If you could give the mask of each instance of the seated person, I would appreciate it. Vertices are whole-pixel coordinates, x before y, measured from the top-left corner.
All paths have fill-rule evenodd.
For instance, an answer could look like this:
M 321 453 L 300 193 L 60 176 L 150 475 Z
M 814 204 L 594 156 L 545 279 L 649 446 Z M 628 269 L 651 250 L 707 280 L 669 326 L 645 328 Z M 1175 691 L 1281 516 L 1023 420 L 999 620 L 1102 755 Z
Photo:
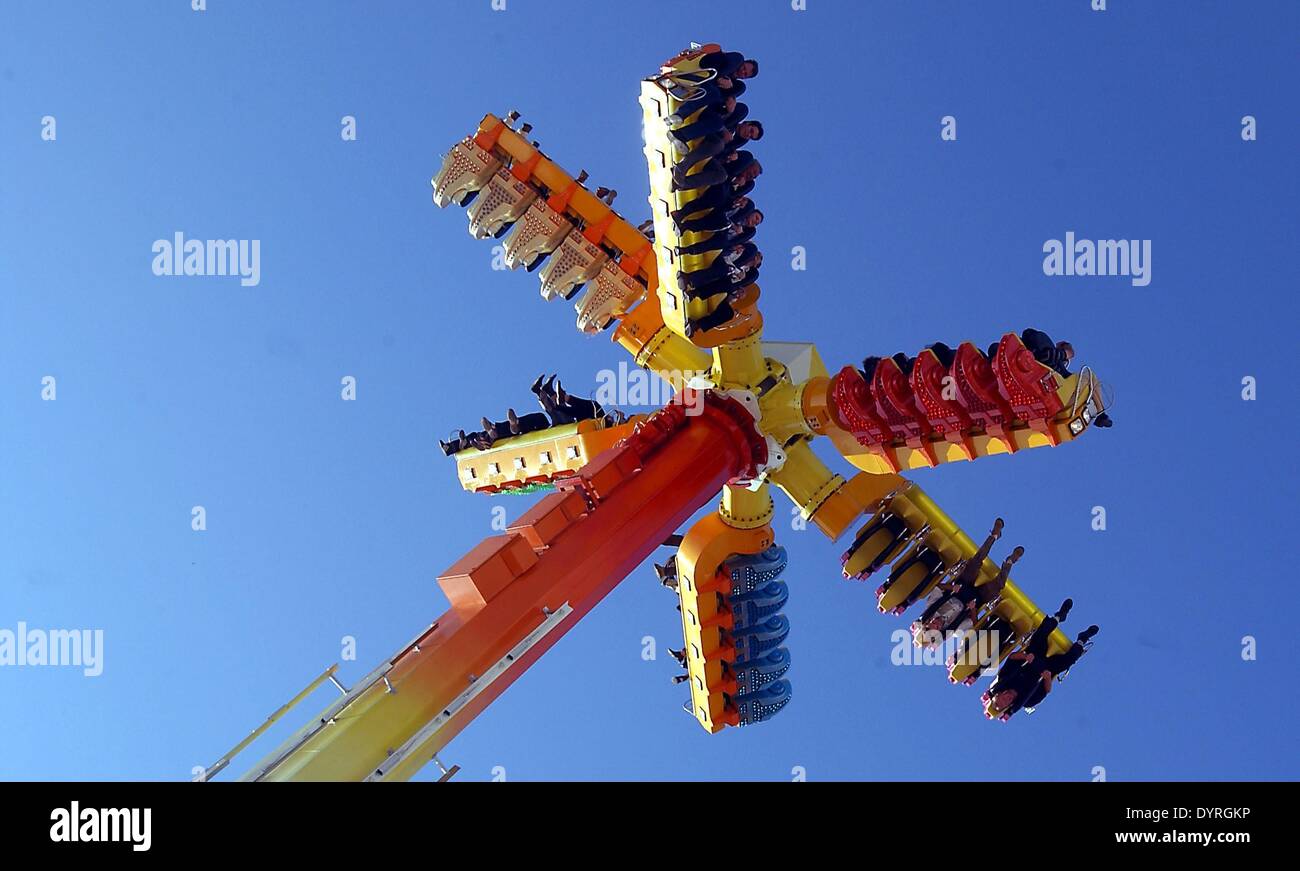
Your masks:
M 705 108 L 699 112 L 694 121 L 669 127 L 668 135 L 675 150 L 682 152 L 690 141 L 729 129 L 734 131 L 747 118 L 749 111 L 747 104 L 737 101 L 734 96 L 729 96 L 717 105 Z
M 522 416 L 517 415 L 514 409 L 510 408 L 507 415 L 511 435 L 519 435 L 546 429 L 551 425 L 546 414 L 539 412 L 528 413 Z
M 992 686 L 982 695 L 982 700 L 987 703 L 990 716 L 999 715 L 1005 720 L 1021 706 L 1016 703 L 1025 699 L 1041 676 L 1041 667 L 1046 659 L 1050 636 L 1066 618 L 1072 606 L 1072 599 L 1066 598 L 1055 615 L 1045 617 L 1026 642 L 1022 649 L 1010 655 L 1002 664 Z M 1096 632 L 1090 627 L 1088 638 Z
M 680 233 L 692 230 L 712 229 L 712 226 L 704 227 L 684 226 L 696 221 L 707 220 L 718 220 L 719 216 L 710 214 L 721 210 L 724 217 L 748 207 L 752 206 L 752 202 L 747 196 L 731 196 L 723 187 L 716 187 L 679 208 L 670 212 L 670 216 L 678 227 Z M 701 212 L 707 213 L 697 218 L 688 217 Z
M 439 440 L 440 447 L 446 457 L 472 446 L 463 428 L 457 432 L 459 434 L 448 441 Z
M 739 52 L 714 51 L 699 57 L 698 65 L 702 69 L 714 70 L 719 77 L 752 78 L 758 74 L 758 63 L 752 59 L 747 59 Z
M 733 268 L 741 268 L 744 264 L 752 262 L 759 253 L 753 242 L 733 245 L 713 260 L 711 264 L 703 268 L 689 272 L 678 272 L 678 287 L 684 291 L 699 288 L 723 278 L 727 278 Z
M 904 375 L 910 377 L 915 361 L 915 357 L 910 357 L 903 352 L 899 352 L 892 357 L 902 371 Z
M 699 318 L 687 318 L 685 333 L 689 337 L 695 333 L 714 329 L 731 322 L 738 315 L 733 306 L 739 299 L 744 288 L 756 281 L 758 276 L 758 268 L 754 268 L 742 280 L 734 284 L 727 294 L 726 298 L 710 313 Z
M 727 275 L 709 282 L 699 287 L 686 290 L 685 294 L 688 299 L 705 299 L 725 292 L 729 298 L 736 295 L 750 285 L 757 281 L 759 273 L 758 267 L 761 263 L 762 257 L 760 253 L 743 262 L 738 262 L 730 267 Z
M 751 78 L 757 75 L 757 62 L 746 58 L 738 52 L 727 52 L 719 50 L 696 56 L 699 70 L 673 70 L 663 75 L 676 84 L 695 84 L 722 79 L 736 79 Z M 674 64 L 670 61 L 664 64 L 670 67 Z
M 747 85 L 742 81 L 721 77 L 710 81 L 697 84 L 679 86 L 668 92 L 679 101 L 677 111 L 663 118 L 665 124 L 671 128 L 682 127 L 687 118 L 704 109 L 713 108 L 726 104 L 729 99 L 738 101 L 745 91 Z
M 511 437 L 512 434 L 509 421 L 503 421 L 495 422 L 484 416 L 481 420 L 483 432 L 488 437 L 490 446 L 499 440 Z
M 536 396 L 540 405 L 552 421 L 552 425 L 562 425 L 576 422 L 581 419 L 574 408 L 563 398 L 568 398 L 561 388 L 556 385 L 556 376 L 552 375 L 543 382 L 544 376 L 539 376 L 530 389 Z
M 483 451 L 489 450 L 492 446 L 494 439 L 485 431 L 476 431 L 465 435 L 462 429 L 460 439 L 461 445 L 461 449 L 470 448 L 474 448 Z
M 727 144 L 723 152 L 724 156 L 739 149 L 744 144 L 761 140 L 764 134 L 764 129 L 760 121 L 747 121 L 729 129 L 734 130 L 734 136 Z
M 1066 341 L 1055 342 L 1044 332 L 1031 328 L 1022 331 L 1021 338 L 1027 349 L 1031 351 L 1037 361 L 1047 366 L 1062 377 L 1070 377 L 1069 365 L 1075 354 L 1072 344 Z M 1102 412 L 1093 421 L 1094 425 L 1101 428 L 1111 427 L 1113 422 L 1108 413 Z
M 695 333 L 713 329 L 730 322 L 736 315 L 729 298 L 721 302 L 712 312 L 697 319 L 687 319 L 685 334 L 689 337 Z
M 945 368 L 950 368 L 955 359 L 956 351 L 944 343 L 940 342 L 935 342 L 926 349 L 933 351 L 940 364 Z
M 748 196 L 753 190 L 755 185 L 753 180 L 762 172 L 761 167 L 754 163 L 747 169 L 752 170 L 748 175 L 744 175 L 731 179 L 729 183 L 730 192 L 737 196 Z
M 708 160 L 698 172 L 688 175 L 688 171 L 697 164 L 686 165 L 680 164 L 673 167 L 673 190 L 681 190 L 707 188 L 722 184 L 736 177 L 758 163 L 751 152 L 743 149 L 718 156 Z
M 1001 595 L 1011 568 L 1023 555 L 1024 549 L 1018 546 L 1002 564 L 997 575 L 986 584 L 978 585 L 983 564 L 995 542 L 1000 538 L 1004 525 L 1002 518 L 997 518 L 987 538 L 973 556 L 961 562 L 951 581 L 941 582 L 930 595 L 927 607 L 912 627 L 917 646 L 926 646 L 923 642 L 925 634 L 936 631 L 945 632 L 954 628 L 958 631 L 973 627 L 974 619 L 980 609 L 997 601 Z
M 1071 343 L 1064 341 L 1053 343 L 1049 335 L 1037 329 L 1029 328 L 1022 332 L 1021 338 L 1026 347 L 1033 355 L 1037 361 L 1052 369 L 1063 377 L 1069 377 L 1069 364 L 1075 355 Z
M 711 187 L 715 185 L 729 185 L 737 195 L 743 195 L 752 189 L 752 181 L 762 174 L 763 169 L 759 161 L 748 150 L 738 150 L 708 161 L 700 172 L 682 179 L 683 188 Z
M 931 595 L 927 609 L 912 627 L 914 639 L 917 646 L 928 646 L 926 640 L 928 633 L 935 632 L 945 633 L 949 631 L 964 632 L 972 629 L 980 610 L 995 603 L 1000 599 L 1011 568 L 1023 555 L 1024 547 L 1017 547 L 1003 562 L 994 578 L 986 584 L 977 585 L 973 582 L 939 584 Z
M 564 391 L 562 385 L 557 382 L 556 391 L 556 397 L 560 405 L 574 421 L 588 420 L 607 417 L 601 405 L 594 400 L 573 396 Z
M 669 559 L 665 564 L 661 565 L 656 563 L 651 564 L 662 586 L 666 587 L 675 591 L 678 587 L 678 571 L 675 559 Z
M 739 150 L 741 146 L 749 142 L 761 139 L 764 128 L 757 122 L 746 122 L 733 130 L 729 128 L 702 138 L 697 146 L 688 150 L 688 146 L 683 145 L 676 150 L 684 154 L 673 170 L 675 179 L 679 174 L 684 175 L 687 171 L 698 163 L 714 157 L 721 157 L 725 166 L 731 163 L 730 155 Z M 743 164 L 739 166 L 730 165 L 733 175 L 736 169 L 743 168 Z
M 1073 645 L 1063 653 L 1048 656 L 1044 659 L 1038 685 L 1026 696 L 1020 706 L 1030 713 L 1050 692 L 1053 682 L 1060 680 L 1091 646 L 1091 640 L 1099 631 L 1099 627 L 1093 624 L 1078 635 Z
M 453 453 L 470 445 L 484 451 L 491 448 L 496 441 L 514 436 L 549 428 L 551 424 L 546 415 L 541 413 L 530 413 L 521 417 L 512 409 L 508 409 L 507 420 L 498 422 L 492 421 L 485 417 L 481 421 L 484 430 L 466 436 L 462 429 L 458 438 L 451 443 L 440 443 L 445 453 Z
M 727 128 L 719 132 L 703 137 L 696 146 L 685 153 L 672 168 L 673 175 L 675 180 L 684 177 L 686 173 L 698 163 L 730 153 L 730 146 L 735 138 L 735 133 Z
M 870 356 L 864 359 L 861 374 L 868 385 L 871 383 L 878 365 L 882 358 L 877 356 Z
M 720 196 L 727 199 L 743 197 L 747 198 L 754 188 L 754 179 L 763 172 L 761 167 L 756 161 L 747 166 L 743 172 L 729 179 L 727 183 L 714 186 L 689 203 L 690 211 L 695 211 L 698 207 L 694 204 L 703 199 L 717 190 L 721 191 Z
M 987 712 L 1005 722 L 1022 708 L 1031 713 L 1049 694 L 1054 681 L 1059 680 L 1069 669 L 1091 646 L 1091 640 L 1099 631 L 1099 627 L 1094 624 L 1080 633 L 1071 647 L 1063 653 L 1044 657 L 1040 660 L 1033 657 L 1016 671 L 1004 685 L 999 674 L 999 688 L 987 700 Z
M 738 196 L 727 199 L 725 189 L 717 186 L 695 200 L 671 213 L 675 217 L 674 222 L 680 236 L 690 232 L 725 230 L 738 214 L 753 207 L 752 200 L 746 196 Z
M 1072 599 L 1066 598 L 1055 614 L 1044 618 L 1036 628 L 1020 651 L 1012 654 L 1002 664 L 995 682 L 986 695 L 991 696 L 997 692 L 999 682 L 1011 679 L 1024 664 L 1045 658 L 1050 636 L 1066 618 L 1073 605 Z
M 706 138 L 730 131 L 735 137 L 732 143 L 733 150 L 746 142 L 760 140 L 765 132 L 761 122 L 744 120 L 748 114 L 748 108 L 741 102 L 735 109 L 728 112 L 709 112 L 701 113 L 701 118 L 691 124 L 669 131 L 674 150 L 682 154 L 690 152 L 689 142 L 699 138 Z
M 696 255 L 744 244 L 749 242 L 755 234 L 757 226 L 762 223 L 764 216 L 760 210 L 750 208 L 735 215 L 724 230 L 714 230 L 709 239 L 687 246 L 680 246 L 675 250 L 678 256 Z
M 677 224 L 679 235 L 684 235 L 689 232 L 714 232 L 725 231 L 732 223 L 732 219 L 726 211 L 719 209 L 711 209 L 700 217 L 687 219 Z

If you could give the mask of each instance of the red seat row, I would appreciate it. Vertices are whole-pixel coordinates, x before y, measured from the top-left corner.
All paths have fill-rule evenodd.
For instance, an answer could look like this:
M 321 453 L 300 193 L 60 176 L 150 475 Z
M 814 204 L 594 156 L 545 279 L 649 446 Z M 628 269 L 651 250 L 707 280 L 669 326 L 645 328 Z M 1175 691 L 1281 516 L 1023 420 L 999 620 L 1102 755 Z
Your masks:
M 975 457 L 969 438 L 974 429 L 1002 438 L 1013 451 L 1015 443 L 1004 435 L 1012 421 L 1023 421 L 1046 433 L 1051 430 L 1044 424 L 1064 408 L 1058 393 L 1060 376 L 1036 360 L 1016 333 L 1006 333 L 998 345 L 991 363 L 970 341 L 959 345 L 949 366 L 929 347 L 918 354 L 909 377 L 892 357 L 879 360 L 869 382 L 862 371 L 848 366 L 833 378 L 830 394 L 839 423 L 865 446 L 885 445 L 899 440 L 925 454 L 933 464 L 938 462 L 932 444 L 939 439 L 964 446 L 969 457 Z

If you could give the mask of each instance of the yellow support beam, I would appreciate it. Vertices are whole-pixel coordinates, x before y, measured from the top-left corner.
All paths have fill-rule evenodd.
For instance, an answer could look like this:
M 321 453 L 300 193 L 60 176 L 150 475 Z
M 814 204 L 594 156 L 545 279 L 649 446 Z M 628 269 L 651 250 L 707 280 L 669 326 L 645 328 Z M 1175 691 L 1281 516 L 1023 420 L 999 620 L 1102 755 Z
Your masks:
M 337 663 L 329 667 L 292 698 L 274 712 L 258 727 L 194 779 L 197 782 L 205 782 L 210 780 L 217 774 L 226 768 L 233 759 L 264 733 L 285 714 L 312 693 L 328 679 L 333 679 L 338 667 Z

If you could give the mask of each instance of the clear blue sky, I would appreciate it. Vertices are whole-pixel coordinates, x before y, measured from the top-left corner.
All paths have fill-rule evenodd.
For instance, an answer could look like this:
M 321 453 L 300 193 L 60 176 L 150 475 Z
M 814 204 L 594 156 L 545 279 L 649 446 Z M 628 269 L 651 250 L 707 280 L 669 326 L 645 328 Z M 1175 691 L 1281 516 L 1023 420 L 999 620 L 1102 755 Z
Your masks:
M 427 184 L 443 153 L 488 111 L 521 110 L 550 156 L 621 192 L 617 207 L 635 223 L 647 216 L 637 80 L 691 40 L 723 42 L 763 62 L 746 100 L 768 131 L 759 148 L 767 337 L 816 341 L 828 365 L 1036 325 L 1070 341 L 1116 392 L 1115 427 L 1064 447 L 919 473 L 914 477 L 974 536 L 1003 515 L 1006 547 L 1027 546 L 1016 577 L 1044 607 L 1075 597 L 1070 629 L 1101 623 L 1096 647 L 1038 713 L 1000 726 L 984 721 L 975 690 L 949 687 L 941 669 L 888 665 L 896 619 L 876 614 L 870 586 L 840 580 L 837 545 L 811 531 L 777 530 L 790 552 L 793 704 L 771 724 L 709 737 L 683 712 L 672 660 L 642 661 L 642 637 L 678 645 L 678 613 L 647 567 L 629 579 L 446 750 L 468 779 L 604 778 L 787 779 L 801 765 L 810 779 L 1089 779 L 1099 765 L 1111 780 L 1300 777 L 1295 732 L 1295 470 L 1298 6 L 1291 2 L 1125 2 L 1095 14 L 1087 3 L 841 2 L 633 3 L 460 0 L 440 3 L 210 2 L 202 14 L 172 3 L 6 2 L 0 10 L 0 625 L 104 629 L 104 675 L 90 679 L 71 669 L 0 667 L 0 777 L 187 779 L 192 766 L 210 762 L 339 655 L 343 635 L 359 642 L 341 677 L 355 681 L 446 608 L 434 577 L 491 530 L 491 500 L 462 493 L 434 438 L 528 400 L 527 385 L 544 369 L 581 391 L 625 357 L 615 345 L 576 334 L 569 305 L 542 303 L 533 276 L 490 271 L 491 245 L 468 238 L 461 209 L 436 210 Z M 153 276 L 151 244 L 179 230 L 189 237 L 261 239 L 261 282 Z M 1153 240 L 1153 281 L 1044 276 L 1041 245 L 1065 235 Z M 958 141 L 939 141 L 942 116 L 957 117 Z M 807 247 L 807 271 L 786 269 L 794 245 Z M 358 141 L 339 138 L 341 116 L 357 117 Z M 343 375 L 359 379 L 355 403 L 338 397 Z M 207 508 L 208 531 L 191 531 L 191 506 Z M 1240 138 L 1244 114 L 1258 118 L 1258 142 Z M 45 375 L 57 377 L 57 401 L 40 400 Z M 1258 639 L 1257 662 L 1240 657 L 1245 635 Z M 1090 528 L 1095 505 L 1108 509 L 1107 531 Z M 1258 400 L 1241 400 L 1244 376 L 1257 378 Z M 44 115 L 56 117 L 57 140 L 41 140 Z M 330 701 L 323 689 L 294 722 Z M 489 314 L 510 312 L 503 336 Z M 530 502 L 503 502 L 512 518 Z

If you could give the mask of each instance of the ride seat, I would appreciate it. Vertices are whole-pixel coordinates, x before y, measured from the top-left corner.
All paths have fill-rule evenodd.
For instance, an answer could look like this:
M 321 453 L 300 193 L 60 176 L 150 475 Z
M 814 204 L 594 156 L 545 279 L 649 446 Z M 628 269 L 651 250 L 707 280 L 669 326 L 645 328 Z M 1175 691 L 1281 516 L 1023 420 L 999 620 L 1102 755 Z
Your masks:
M 519 219 L 532 201 L 538 196 L 538 192 L 532 185 L 518 179 L 506 169 L 502 168 L 495 173 L 478 199 L 467 210 L 470 235 L 478 239 L 498 236 Z
M 565 238 L 555 253 L 540 271 L 541 295 L 547 302 L 561 296 L 568 300 L 585 284 L 597 275 L 610 257 L 599 245 L 592 242 L 580 233 L 570 233 Z
M 933 466 L 938 463 L 929 440 L 933 429 L 917 401 L 908 379 L 895 358 L 887 358 L 879 361 L 875 368 L 870 390 L 879 419 L 887 425 L 894 436 L 904 439 L 909 446 L 921 450 Z
M 1049 420 L 1062 410 L 1063 404 L 1057 392 L 1061 383 L 1057 373 L 1037 360 L 1015 333 L 1008 333 L 1002 337 L 993 363 L 1000 394 L 1011 406 L 1016 416 L 1030 423 Z M 1049 429 L 1044 426 L 1035 429 L 1045 430 Z
M 735 682 L 737 695 L 742 695 L 757 692 L 783 676 L 789 669 L 791 658 L 788 649 L 784 647 L 778 647 L 757 660 L 733 667 L 724 666 L 724 670 L 731 670 L 730 676 Z
M 908 574 L 908 570 L 915 565 L 920 565 L 924 571 L 914 587 L 907 591 L 900 603 L 890 610 L 895 614 L 900 614 L 930 592 L 934 584 L 948 569 L 941 552 L 927 542 L 921 542 L 911 553 L 895 564 L 888 579 L 880 588 L 879 601 L 883 601 L 885 594 Z
M 1004 399 L 999 391 L 996 376 L 990 364 L 976 347 L 970 342 L 964 342 L 958 347 L 950 372 L 954 379 L 958 401 L 973 421 L 991 434 L 1001 436 L 1015 416 L 1010 404 Z M 1004 439 L 1010 448 L 1015 448 L 1010 439 Z
M 949 368 L 956 355 L 949 349 L 947 364 L 935 349 L 928 349 L 921 352 L 916 359 L 911 376 L 911 385 L 918 409 L 924 413 L 934 432 L 943 435 L 948 442 L 963 445 L 969 458 L 974 459 L 975 454 L 966 434 L 974 425 L 971 417 L 956 399 L 955 382 L 943 383 L 950 377 Z M 954 398 L 945 398 L 945 391 Z
M 789 682 L 782 680 L 776 680 L 761 690 L 753 693 L 738 695 L 730 700 L 736 710 L 738 727 L 765 721 L 770 719 L 786 706 L 790 700 L 792 691 Z
M 860 371 L 851 366 L 845 366 L 832 380 L 830 387 L 831 410 L 836 423 L 851 434 L 862 445 L 870 447 L 887 445 L 894 440 L 889 428 L 878 417 L 873 409 L 873 404 L 867 384 Z
M 591 286 L 576 305 L 578 327 L 583 333 L 594 334 L 608 327 L 616 317 L 626 312 L 635 302 L 646 294 L 648 288 L 636 277 L 629 274 L 616 261 L 610 260 L 604 263 L 594 278 Z
M 737 630 L 757 625 L 780 612 L 788 600 L 788 588 L 783 582 L 775 581 L 765 586 L 766 597 L 753 596 L 729 601 L 732 618 L 732 627 Z
M 734 648 L 735 654 L 732 661 L 738 664 L 751 661 L 780 646 L 788 636 L 790 629 L 788 618 L 782 614 L 776 614 L 757 624 L 732 631 L 730 635 L 731 644 Z
M 974 684 L 986 667 L 997 667 L 1022 640 L 1011 622 L 995 612 L 985 615 L 975 626 L 971 635 L 960 640 L 954 648 L 949 664 L 949 682 L 967 685 Z M 990 640 L 995 632 L 999 647 L 995 651 L 980 643 L 980 635 L 974 634 L 983 632 Z M 989 660 L 986 664 L 978 661 L 978 653 L 989 654 Z
M 573 223 L 564 215 L 549 207 L 540 197 L 532 202 L 506 238 L 504 244 L 504 261 L 511 270 L 522 265 L 530 269 L 535 268 L 541 258 L 555 250 L 574 227 Z
M 478 192 L 502 166 L 501 161 L 490 152 L 482 148 L 470 138 L 466 138 L 451 149 L 444 158 L 442 166 L 432 180 L 434 203 L 443 208 L 450 203 L 464 204 L 470 195 Z

